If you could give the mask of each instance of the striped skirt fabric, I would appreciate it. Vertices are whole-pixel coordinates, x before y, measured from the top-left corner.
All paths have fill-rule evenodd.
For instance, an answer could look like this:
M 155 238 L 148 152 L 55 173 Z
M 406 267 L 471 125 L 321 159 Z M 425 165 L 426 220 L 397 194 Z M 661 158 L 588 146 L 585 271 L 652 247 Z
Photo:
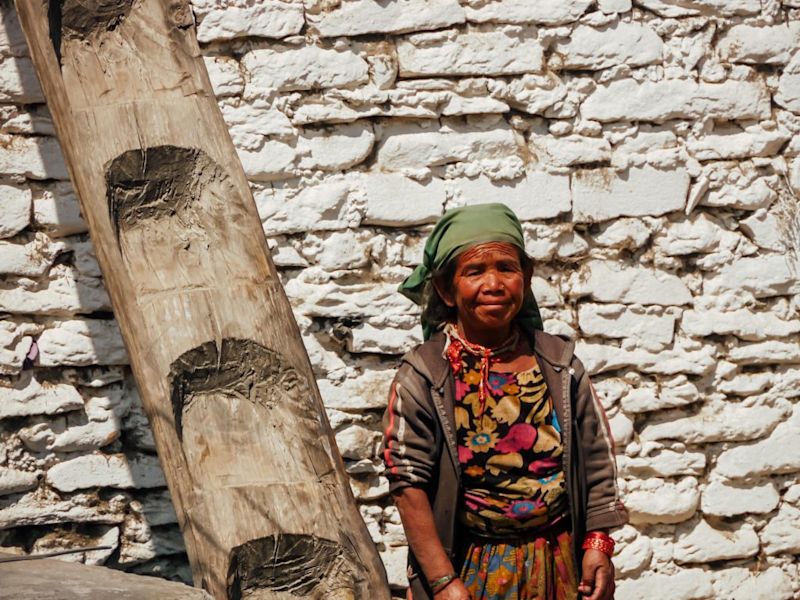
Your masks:
M 514 543 L 498 543 L 474 538 L 469 541 L 460 576 L 473 600 L 575 600 L 577 596 L 577 571 L 572 550 L 572 535 L 562 529 Z

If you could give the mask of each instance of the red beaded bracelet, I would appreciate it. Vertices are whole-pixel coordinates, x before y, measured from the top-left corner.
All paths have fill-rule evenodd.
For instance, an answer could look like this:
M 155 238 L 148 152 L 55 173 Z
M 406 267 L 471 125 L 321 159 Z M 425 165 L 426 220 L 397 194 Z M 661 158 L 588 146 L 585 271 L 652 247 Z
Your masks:
M 614 540 L 609 536 L 603 532 L 597 531 L 593 531 L 586 534 L 582 547 L 583 550 L 592 549 L 597 550 L 612 558 L 613 555 L 615 544 Z

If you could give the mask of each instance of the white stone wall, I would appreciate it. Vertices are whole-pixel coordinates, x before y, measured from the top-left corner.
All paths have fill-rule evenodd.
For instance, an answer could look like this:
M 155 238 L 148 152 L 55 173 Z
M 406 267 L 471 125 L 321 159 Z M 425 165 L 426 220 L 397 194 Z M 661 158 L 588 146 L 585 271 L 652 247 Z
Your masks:
M 503 200 L 525 221 L 529 252 L 536 262 L 535 287 L 549 331 L 575 337 L 608 412 L 617 442 L 621 482 L 633 522 L 618 533 L 618 599 L 798 598 L 800 591 L 800 332 L 797 261 L 800 220 L 791 188 L 800 186 L 800 0 L 359 0 L 195 0 L 198 30 L 218 100 L 248 175 L 365 518 L 397 587 L 403 586 L 404 540 L 376 451 L 387 388 L 400 354 L 419 341 L 416 309 L 394 291 L 419 258 L 425 233 L 446 207 Z M 181 539 L 105 290 L 15 15 L 5 2 L 0 27 L 0 545 L 28 552 L 103 542 L 115 549 L 72 558 L 176 578 L 189 577 Z

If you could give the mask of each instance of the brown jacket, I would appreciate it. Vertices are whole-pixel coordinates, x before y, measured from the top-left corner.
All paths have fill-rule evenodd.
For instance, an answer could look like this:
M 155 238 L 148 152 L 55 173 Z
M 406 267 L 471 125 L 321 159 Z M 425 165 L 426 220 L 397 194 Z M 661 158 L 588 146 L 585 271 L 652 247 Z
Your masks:
M 455 434 L 454 411 L 454 379 L 443 353 L 446 337 L 438 332 L 431 339 L 405 355 L 391 388 L 389 403 L 384 418 L 383 456 L 392 492 L 411 486 L 425 489 L 431 502 L 438 534 L 446 551 L 454 560 L 457 547 L 456 515 L 460 494 L 460 473 Z M 536 330 L 533 341 L 533 348 L 551 395 L 562 431 L 565 476 L 569 502 L 575 554 L 579 565 L 582 555 L 580 546 L 586 531 L 619 526 L 627 522 L 627 513 L 620 500 L 617 485 L 613 443 L 607 421 L 584 367 L 574 353 L 574 342 Z M 409 578 L 414 600 L 433 598 L 415 557 L 409 552 Z

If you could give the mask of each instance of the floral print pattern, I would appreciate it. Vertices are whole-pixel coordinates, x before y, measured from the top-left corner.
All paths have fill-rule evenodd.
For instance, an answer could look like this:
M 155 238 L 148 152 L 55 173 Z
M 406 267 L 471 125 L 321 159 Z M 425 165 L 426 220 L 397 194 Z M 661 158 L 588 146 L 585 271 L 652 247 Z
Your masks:
M 482 403 L 478 391 L 481 376 L 479 358 L 463 352 L 456 378 L 456 396 L 455 419 L 464 493 L 460 518 L 473 532 L 491 536 L 518 535 L 524 530 L 535 529 L 557 521 L 567 512 L 567 500 L 562 464 L 563 450 L 559 423 L 538 364 L 520 373 L 492 371 L 488 376 L 488 393 Z
M 469 544 L 460 574 L 461 578 L 471 597 L 476 600 L 575 600 L 577 596 L 577 572 L 572 550 L 572 537 L 568 531 L 551 531 L 535 538 L 513 543 L 495 543 L 478 540 L 473 541 Z

